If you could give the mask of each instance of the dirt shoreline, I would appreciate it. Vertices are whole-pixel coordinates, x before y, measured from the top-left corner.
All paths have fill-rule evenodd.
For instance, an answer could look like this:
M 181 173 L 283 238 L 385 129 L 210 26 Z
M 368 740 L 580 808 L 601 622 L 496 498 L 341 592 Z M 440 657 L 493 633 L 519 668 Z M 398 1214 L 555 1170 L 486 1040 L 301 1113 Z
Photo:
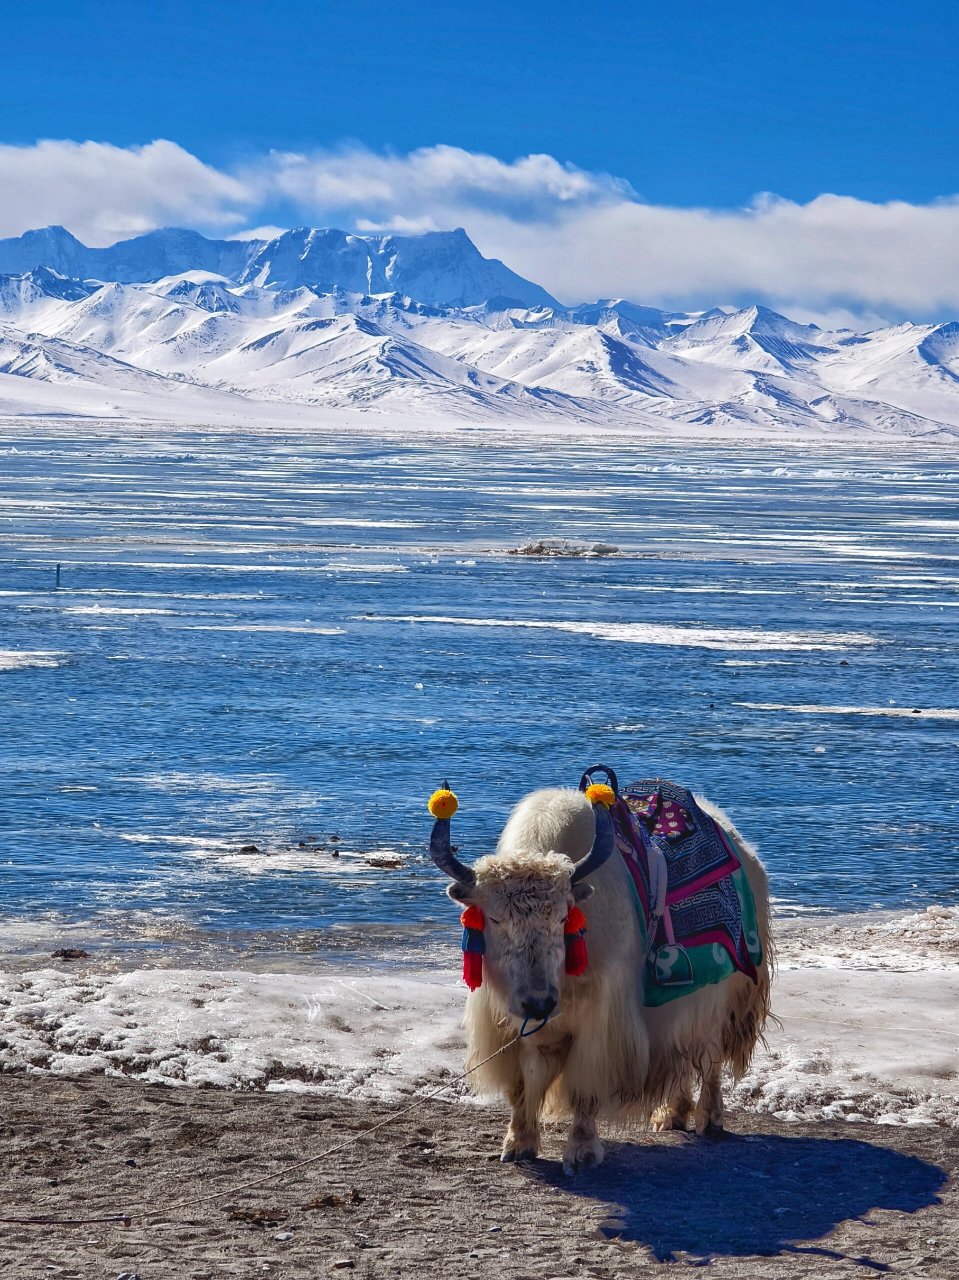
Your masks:
M 250 1092 L 153 1086 L 102 1077 L 72 1080 L 40 1075 L 0 1075 L 0 1216 L 134 1214 L 131 1226 L 0 1226 L 0 1275 L 5 1280 L 114 1280 L 125 1273 L 143 1280 L 220 1280 L 271 1275 L 295 1280 L 340 1275 L 385 1280 L 431 1272 L 433 1279 L 565 1280 L 569 1277 L 623 1277 L 674 1271 L 677 1264 L 704 1266 L 716 1277 L 862 1276 L 879 1273 L 946 1280 L 959 1274 L 959 1132 L 949 1128 L 789 1123 L 745 1113 L 730 1116 L 730 1135 L 719 1141 L 639 1134 L 610 1144 L 604 1166 L 570 1182 L 559 1168 L 560 1134 L 548 1134 L 543 1159 L 525 1166 L 502 1166 L 497 1159 L 503 1119 L 497 1108 L 431 1101 L 367 1137 L 365 1131 L 400 1108 L 297 1092 Z M 284 1169 L 354 1135 L 355 1145 L 288 1178 Z M 233 1189 L 266 1174 L 271 1180 L 257 1189 Z M 230 1193 L 207 1203 L 189 1200 L 220 1191 Z

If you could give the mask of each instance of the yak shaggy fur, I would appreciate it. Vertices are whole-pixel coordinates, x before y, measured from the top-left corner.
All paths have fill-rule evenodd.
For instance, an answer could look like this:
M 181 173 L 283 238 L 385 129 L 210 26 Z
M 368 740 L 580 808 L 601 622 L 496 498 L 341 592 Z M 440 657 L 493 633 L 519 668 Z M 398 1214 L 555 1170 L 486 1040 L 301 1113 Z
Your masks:
M 590 878 L 589 885 L 571 885 L 572 863 L 586 857 L 594 839 L 595 822 L 590 804 L 579 791 L 549 788 L 524 797 L 509 817 L 494 854 L 477 860 L 475 885 L 451 884 L 450 896 L 479 905 L 486 916 L 485 981 L 467 1000 L 468 1066 L 476 1065 L 511 1041 L 521 1023 L 524 997 L 555 991 L 559 1002 L 548 1024 L 479 1068 L 471 1079 L 478 1092 L 502 1094 L 513 1111 L 503 1150 L 504 1161 L 538 1153 L 540 1118 L 570 1117 L 573 1123 L 563 1162 L 569 1174 L 604 1158 L 594 1122 L 599 1115 L 622 1122 L 654 1118 L 659 1127 L 686 1126 L 692 1087 L 702 1085 L 695 1123 L 699 1133 L 722 1124 L 720 1073 L 725 1065 L 737 1077 L 745 1071 L 768 1014 L 770 970 L 769 898 L 766 876 L 757 856 L 718 809 L 703 802 L 703 807 L 721 823 L 742 861 L 755 897 L 764 956 L 758 987 L 740 974 L 657 1009 L 643 1007 L 641 975 L 645 957 L 627 869 L 615 853 Z M 589 964 L 582 976 L 565 976 L 563 923 L 575 900 L 587 917 Z

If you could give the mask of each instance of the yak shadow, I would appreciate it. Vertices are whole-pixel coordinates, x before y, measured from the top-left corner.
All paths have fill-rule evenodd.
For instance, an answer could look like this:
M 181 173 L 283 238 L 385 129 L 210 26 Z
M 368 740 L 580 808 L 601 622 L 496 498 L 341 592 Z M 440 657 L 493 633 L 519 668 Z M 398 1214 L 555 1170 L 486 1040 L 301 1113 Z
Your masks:
M 527 1169 L 527 1176 L 600 1203 L 610 1213 L 599 1229 L 607 1238 L 634 1241 L 647 1247 L 658 1261 L 671 1261 L 683 1254 L 702 1260 L 717 1255 L 772 1255 L 785 1251 L 845 1257 L 825 1248 L 803 1247 L 803 1242 L 818 1241 L 844 1220 L 860 1218 L 876 1208 L 910 1213 L 940 1202 L 937 1194 L 948 1178 L 945 1170 L 920 1158 L 857 1139 L 728 1134 L 717 1141 L 686 1139 L 679 1143 L 636 1145 L 608 1143 L 605 1164 L 568 1179 L 557 1163 L 538 1161 Z M 856 1260 L 878 1271 L 888 1270 L 885 1265 L 864 1257 Z

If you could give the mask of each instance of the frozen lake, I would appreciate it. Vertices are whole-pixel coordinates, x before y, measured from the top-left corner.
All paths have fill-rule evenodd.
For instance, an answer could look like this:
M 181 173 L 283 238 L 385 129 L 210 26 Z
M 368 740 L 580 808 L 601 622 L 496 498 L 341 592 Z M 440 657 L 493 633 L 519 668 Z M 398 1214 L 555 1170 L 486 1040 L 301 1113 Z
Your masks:
M 582 766 L 603 759 L 624 779 L 662 773 L 710 795 L 759 846 L 783 910 L 857 910 L 959 901 L 956 776 L 959 759 L 959 459 L 908 450 L 632 446 L 389 440 L 150 433 L 127 438 L 77 425 L 73 435 L 5 430 L 0 448 L 0 683 L 4 715 L 0 913 L 101 923 L 114 937 L 286 939 L 290 946 L 316 928 L 349 949 L 359 934 L 450 939 L 454 912 L 425 853 L 428 793 L 447 776 L 462 800 L 455 828 L 465 857 L 488 851 L 511 803 L 531 787 L 576 782 Z M 616 543 L 617 557 L 545 560 L 506 556 L 507 549 L 541 536 Z

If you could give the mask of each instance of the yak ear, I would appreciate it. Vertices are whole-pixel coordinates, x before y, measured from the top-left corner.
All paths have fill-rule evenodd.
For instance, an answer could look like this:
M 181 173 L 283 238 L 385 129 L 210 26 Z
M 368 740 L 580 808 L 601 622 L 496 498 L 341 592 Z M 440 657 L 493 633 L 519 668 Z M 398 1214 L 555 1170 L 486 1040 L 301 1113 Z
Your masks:
M 449 897 L 453 900 L 464 904 L 469 904 L 472 900 L 472 895 L 475 888 L 474 885 L 454 880 L 447 886 L 446 891 Z
M 590 883 L 585 881 L 576 884 L 572 887 L 573 897 L 576 902 L 583 902 L 592 896 L 595 891 L 594 886 Z

